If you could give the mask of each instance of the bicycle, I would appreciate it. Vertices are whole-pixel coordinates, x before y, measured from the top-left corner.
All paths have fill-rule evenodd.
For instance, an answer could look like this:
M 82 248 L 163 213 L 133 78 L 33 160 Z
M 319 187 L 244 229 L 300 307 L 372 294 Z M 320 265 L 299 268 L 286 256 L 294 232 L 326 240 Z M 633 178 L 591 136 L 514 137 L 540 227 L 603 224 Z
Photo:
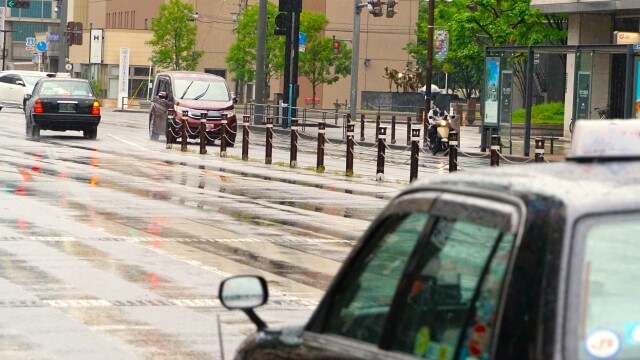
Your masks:
M 604 119 L 608 118 L 609 110 L 609 105 L 607 105 L 603 108 L 601 108 L 595 107 L 594 110 L 598 113 L 599 119 Z

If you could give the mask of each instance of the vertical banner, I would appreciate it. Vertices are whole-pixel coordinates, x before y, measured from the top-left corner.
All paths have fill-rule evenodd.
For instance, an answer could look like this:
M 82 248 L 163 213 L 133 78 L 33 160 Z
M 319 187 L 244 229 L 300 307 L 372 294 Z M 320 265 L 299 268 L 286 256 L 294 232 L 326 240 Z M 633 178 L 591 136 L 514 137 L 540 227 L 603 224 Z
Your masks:
M 483 124 L 486 126 L 498 126 L 498 116 L 499 104 L 498 102 L 499 94 L 500 58 L 501 57 L 486 57 L 485 78 L 485 99 Z
M 103 37 L 103 29 L 90 29 L 90 49 L 89 64 L 102 64 Z
M 119 109 L 123 109 L 123 98 L 128 98 L 129 76 L 129 62 L 130 48 L 121 48 L 120 51 L 119 74 L 118 83 L 118 94 L 117 105 Z
M 449 36 L 448 31 L 444 30 L 436 30 L 434 34 L 434 57 L 440 61 L 444 60 L 447 56 L 448 52 L 448 48 Z
M 512 99 L 512 79 L 513 71 L 503 71 L 501 78 L 501 84 L 500 107 L 500 126 L 511 126 Z
M 640 119 L 640 78 L 639 74 L 640 68 L 640 60 L 636 57 L 634 61 L 634 72 L 635 76 L 634 78 L 635 82 L 634 91 L 634 97 L 632 115 L 634 119 Z
M 578 72 L 577 84 L 576 101 L 576 119 L 590 119 L 590 96 L 591 76 L 591 72 L 584 72 L 580 71 L 582 72 Z

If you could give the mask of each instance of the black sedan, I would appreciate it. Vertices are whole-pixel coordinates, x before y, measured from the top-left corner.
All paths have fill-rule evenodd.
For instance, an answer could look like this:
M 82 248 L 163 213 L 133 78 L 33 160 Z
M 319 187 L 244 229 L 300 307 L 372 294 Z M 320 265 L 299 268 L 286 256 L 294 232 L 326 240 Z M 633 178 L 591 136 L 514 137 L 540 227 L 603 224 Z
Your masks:
M 498 359 L 640 359 L 640 282 L 638 275 L 640 268 L 640 121 L 624 120 L 607 122 L 591 120 L 578 122 L 574 133 L 570 161 L 551 164 L 536 164 L 456 174 L 414 183 L 391 202 L 372 224 L 341 269 L 310 320 L 303 327 L 281 330 L 269 329 L 252 309 L 267 301 L 266 280 L 251 274 L 233 277 L 220 284 L 220 300 L 227 308 L 244 310 L 259 329 L 239 347 L 236 359 L 448 359 L 483 360 Z
M 90 139 L 96 139 L 98 126 L 101 118 L 100 113 L 100 103 L 94 95 L 89 82 L 84 79 L 60 78 L 43 78 L 36 84 L 32 93 L 25 95 L 26 136 L 35 139 L 39 139 L 41 130 L 65 131 L 69 130 L 82 131 L 85 138 Z

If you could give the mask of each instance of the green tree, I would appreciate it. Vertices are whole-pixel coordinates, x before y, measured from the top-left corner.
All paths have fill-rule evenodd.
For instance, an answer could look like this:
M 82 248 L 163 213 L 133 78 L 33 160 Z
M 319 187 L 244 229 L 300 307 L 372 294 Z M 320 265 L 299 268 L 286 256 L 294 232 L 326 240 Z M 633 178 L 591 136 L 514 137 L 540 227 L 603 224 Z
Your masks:
M 255 4 L 244 9 L 241 15 L 238 19 L 235 31 L 237 35 L 236 41 L 232 44 L 225 59 L 230 71 L 233 73 L 233 80 L 240 83 L 248 83 L 255 80 L 255 72 L 257 41 L 257 36 L 259 4 Z M 278 13 L 278 7 L 269 1 L 267 9 L 268 17 L 266 50 L 265 57 L 265 87 L 268 87 L 272 77 L 277 77 L 282 73 L 284 66 L 284 36 L 274 36 L 275 24 L 273 20 Z
M 197 25 L 191 21 L 191 17 L 194 12 L 193 5 L 179 0 L 170 0 L 169 3 L 165 3 L 161 4 L 159 14 L 157 18 L 152 19 L 151 26 L 153 38 L 145 43 L 153 48 L 151 58 L 152 64 L 162 69 L 173 70 L 195 70 L 198 64 L 200 58 L 204 55 L 204 51 L 200 50 L 195 50 L 196 41 Z
M 454 0 L 450 2 L 436 2 L 435 26 L 448 29 L 450 38 L 448 56 L 444 61 L 434 61 L 434 72 L 439 72 L 444 68 L 450 71 L 452 83 L 461 88 L 467 97 L 481 89 L 483 78 L 484 50 L 486 46 L 534 45 L 545 44 L 563 44 L 566 40 L 566 22 L 564 17 L 541 14 L 538 10 L 530 9 L 530 0 L 476 0 L 470 3 L 466 0 Z M 407 50 L 415 57 L 416 63 L 424 67 L 426 60 L 427 2 L 421 2 L 417 30 L 417 42 L 407 46 Z M 517 71 L 523 58 L 516 56 L 514 67 Z
M 301 15 L 301 27 L 307 36 L 307 43 L 305 51 L 299 53 L 299 75 L 307 78 L 312 86 L 312 98 L 316 99 L 317 86 L 324 84 L 332 84 L 336 82 L 341 78 L 350 74 L 350 70 L 351 50 L 342 45 L 338 55 L 333 54 L 333 39 L 322 35 L 321 32 L 329 22 L 324 15 L 311 12 L 303 12 Z M 316 104 L 314 100 L 313 108 Z

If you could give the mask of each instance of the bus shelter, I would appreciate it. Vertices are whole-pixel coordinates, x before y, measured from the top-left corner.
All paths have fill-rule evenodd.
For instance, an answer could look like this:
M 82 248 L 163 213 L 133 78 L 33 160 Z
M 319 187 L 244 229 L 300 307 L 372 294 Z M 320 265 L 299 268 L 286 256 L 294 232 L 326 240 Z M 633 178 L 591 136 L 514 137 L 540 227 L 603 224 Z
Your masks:
M 486 48 L 482 112 L 482 141 L 481 146 L 484 152 L 491 134 L 500 134 L 502 139 L 507 139 L 512 145 L 512 113 L 516 96 L 522 96 L 521 104 L 524 109 L 524 156 L 529 156 L 531 139 L 532 107 L 535 103 L 540 101 L 540 88 L 544 85 L 546 90 L 554 92 L 557 97 L 562 96 L 564 105 L 564 125 L 565 133 L 570 133 L 570 125 L 575 121 L 602 117 L 613 118 L 640 118 L 640 78 L 637 73 L 640 66 L 640 48 L 638 44 L 623 45 L 607 44 L 605 45 L 565 45 L 490 47 Z

